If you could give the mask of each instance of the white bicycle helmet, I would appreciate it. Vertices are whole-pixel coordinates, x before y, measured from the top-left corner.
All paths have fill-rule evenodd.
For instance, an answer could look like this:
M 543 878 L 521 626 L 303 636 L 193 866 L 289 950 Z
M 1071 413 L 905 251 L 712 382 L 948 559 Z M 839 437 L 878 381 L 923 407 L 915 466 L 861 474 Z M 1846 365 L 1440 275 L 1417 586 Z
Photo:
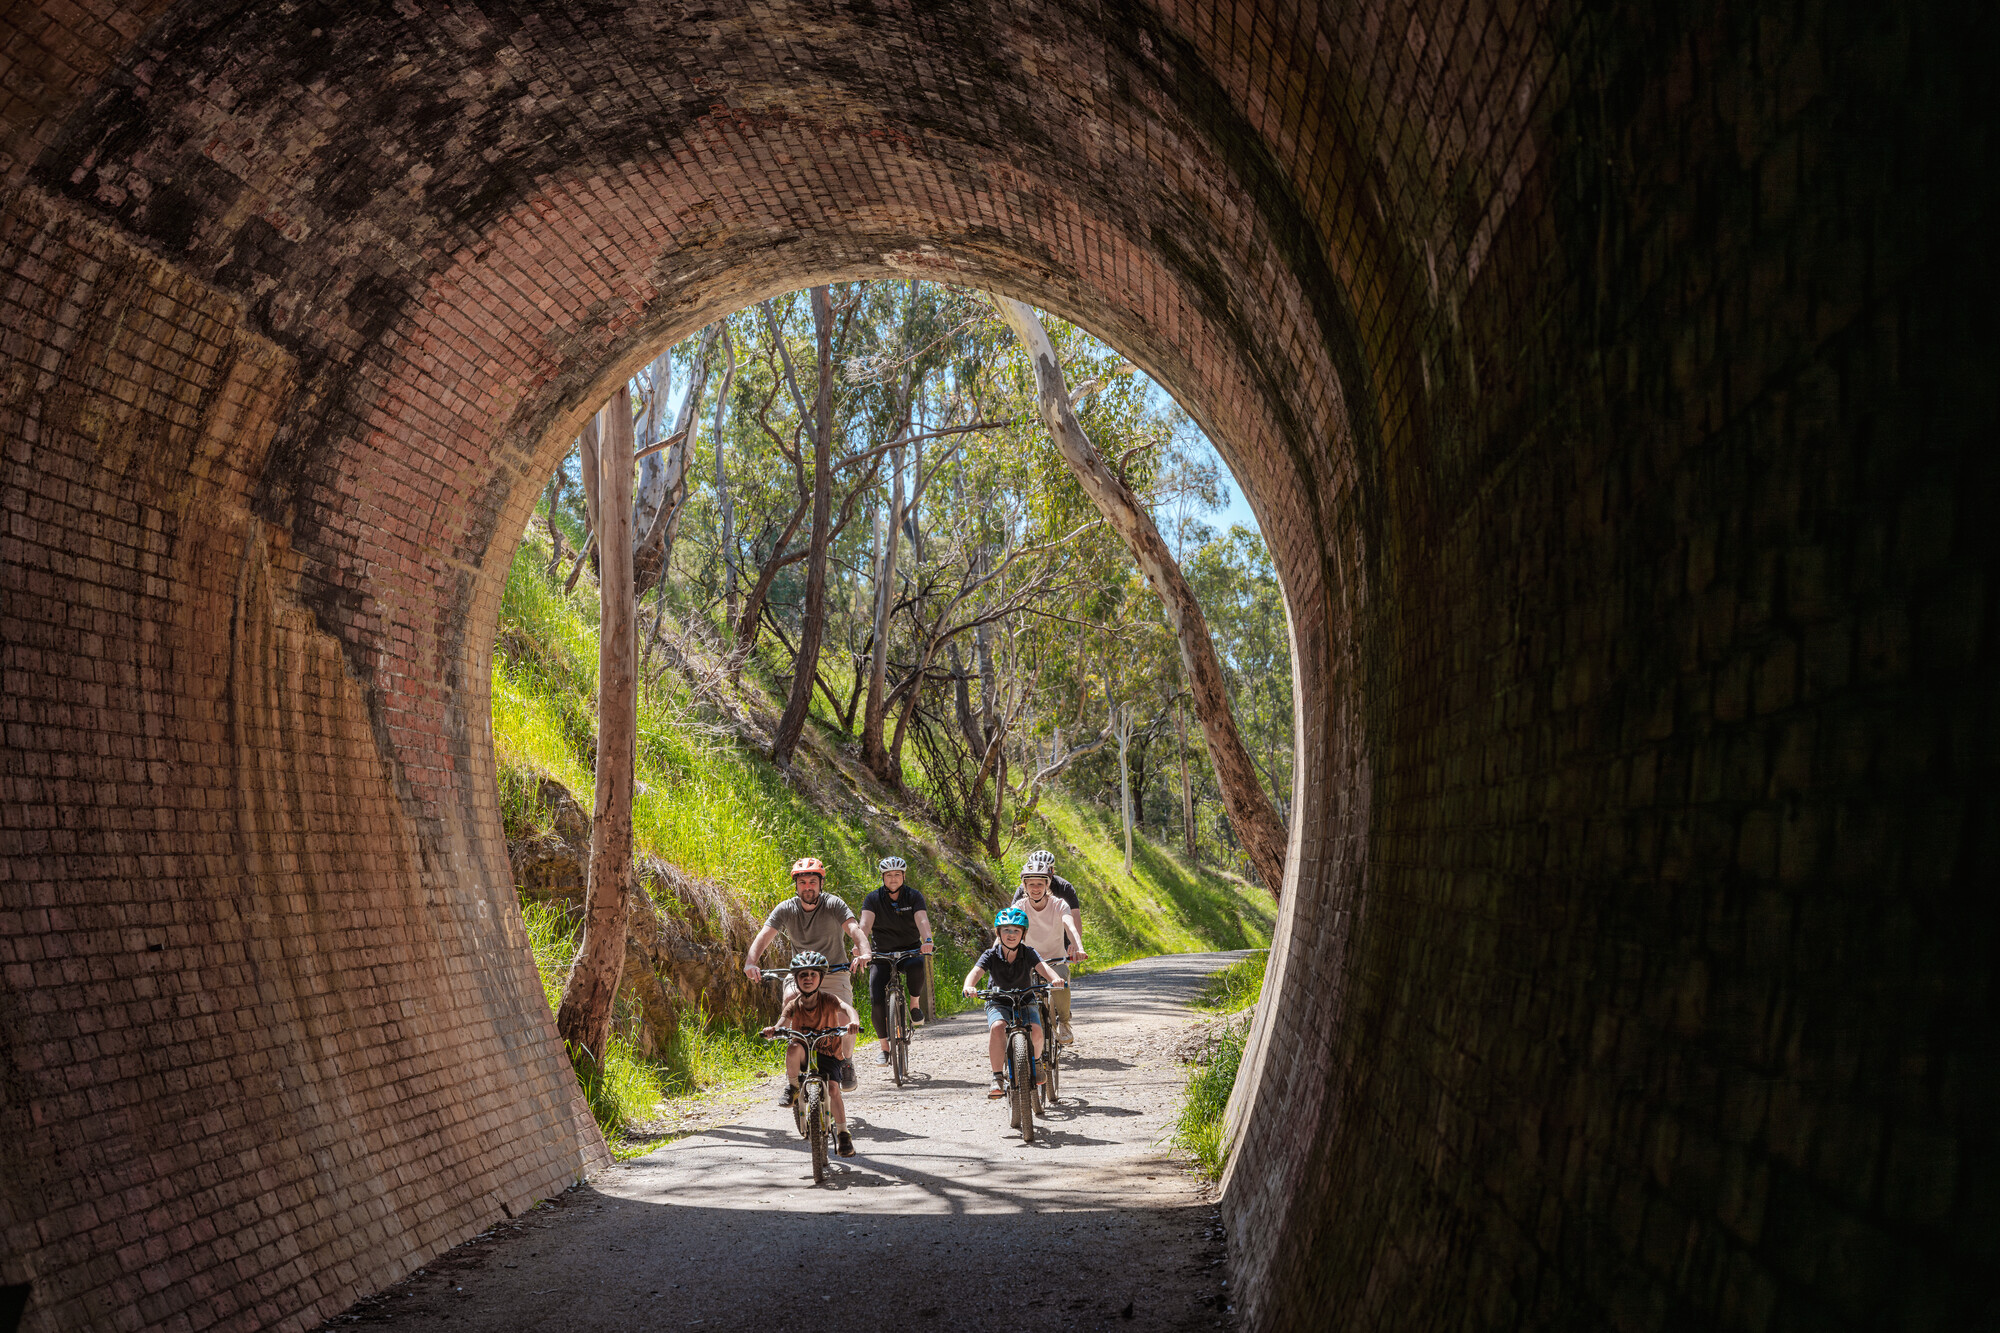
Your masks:
M 878 872 L 899 871 L 907 871 L 907 865 L 904 859 L 896 856 L 887 856 L 878 861 Z
M 1051 875 L 1055 866 L 1055 855 L 1047 850 L 1036 850 L 1029 854 L 1023 867 L 1023 874 Z

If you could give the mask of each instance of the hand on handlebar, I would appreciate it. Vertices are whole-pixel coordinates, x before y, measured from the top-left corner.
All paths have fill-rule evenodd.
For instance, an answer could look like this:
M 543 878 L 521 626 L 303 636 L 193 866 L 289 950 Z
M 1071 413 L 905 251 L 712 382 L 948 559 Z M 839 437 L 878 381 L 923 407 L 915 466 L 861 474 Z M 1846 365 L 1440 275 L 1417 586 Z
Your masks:
M 762 980 L 762 974 L 760 968 L 751 963 L 745 963 L 743 970 L 747 978 L 754 983 Z

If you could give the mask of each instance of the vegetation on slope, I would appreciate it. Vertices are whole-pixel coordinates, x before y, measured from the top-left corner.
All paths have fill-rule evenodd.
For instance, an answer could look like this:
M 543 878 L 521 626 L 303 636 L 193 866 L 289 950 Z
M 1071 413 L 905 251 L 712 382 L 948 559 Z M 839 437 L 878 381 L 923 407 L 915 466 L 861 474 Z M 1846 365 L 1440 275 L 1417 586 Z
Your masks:
M 939 933 L 938 998 L 946 1014 L 962 1008 L 957 983 L 988 936 L 981 928 L 1014 885 L 1020 858 L 1033 846 L 1049 846 L 1084 897 L 1091 970 L 1161 952 L 1252 947 L 1267 944 L 1276 909 L 1270 895 L 1236 878 L 1187 863 L 1143 836 L 1135 846 L 1134 877 L 1123 875 L 1122 832 L 1115 812 L 1077 801 L 1059 789 L 1044 796 L 1026 835 L 996 859 L 977 847 L 952 846 L 916 796 L 899 797 L 875 782 L 848 752 L 852 741 L 820 714 L 791 777 L 779 774 L 743 733 L 740 717 L 775 714 L 775 704 L 753 668 L 733 699 L 717 700 L 713 680 L 698 691 L 678 672 L 667 671 L 641 693 L 634 852 L 663 860 L 759 918 L 790 893 L 789 865 L 797 855 L 817 855 L 829 865 L 828 887 L 855 907 L 876 882 L 875 860 L 893 853 L 910 861 L 913 881 L 931 900 Z M 537 531 L 520 544 L 507 580 L 492 671 L 492 722 L 503 818 L 510 841 L 548 830 L 550 813 L 539 795 L 543 778 L 560 782 L 586 811 L 592 796 L 597 593 L 586 578 L 569 596 L 545 575 L 550 550 Z M 593 1111 L 615 1143 L 629 1128 L 641 1134 L 658 1100 L 780 1068 L 777 1051 L 748 1038 L 745 1014 L 685 1014 L 668 1049 L 642 1059 L 627 1034 L 614 1037 L 602 1068 L 584 1079 Z M 526 901 L 523 909 L 552 1004 L 575 946 L 575 921 L 560 906 Z M 685 912 L 679 898 L 653 893 L 662 912 Z
M 1219 1178 L 1226 1159 L 1222 1138 L 1224 1114 L 1239 1070 L 1249 1028 L 1247 1017 L 1235 1018 L 1258 1002 L 1265 976 L 1269 951 L 1260 951 L 1212 975 L 1191 1007 L 1222 1016 L 1221 1021 L 1211 1025 L 1193 1061 L 1196 1067 L 1187 1084 L 1173 1134 L 1174 1142 L 1194 1156 L 1210 1179 Z

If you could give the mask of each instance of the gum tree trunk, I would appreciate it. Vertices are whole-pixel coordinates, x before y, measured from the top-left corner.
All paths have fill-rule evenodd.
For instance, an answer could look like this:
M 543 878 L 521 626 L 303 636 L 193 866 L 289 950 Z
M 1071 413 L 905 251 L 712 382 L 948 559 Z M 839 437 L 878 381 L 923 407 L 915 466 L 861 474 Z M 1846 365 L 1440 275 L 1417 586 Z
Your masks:
M 999 311 L 1028 353 L 1036 372 L 1038 404 L 1055 444 L 1099 512 L 1120 535 L 1163 604 L 1168 622 L 1176 633 L 1197 714 L 1229 817 L 1259 874 L 1275 896 L 1281 893 L 1287 845 L 1286 830 L 1238 733 L 1222 672 L 1199 603 L 1151 518 L 1123 482 L 1104 463 L 1077 420 L 1052 342 L 1032 309 L 1016 300 L 995 296 Z
M 600 415 L 598 494 L 601 617 L 595 798 L 583 937 L 556 1014 L 559 1035 L 601 1062 L 626 951 L 628 907 L 626 897 L 632 862 L 632 814 L 637 704 L 635 610 L 632 590 L 631 533 L 633 477 L 633 432 L 628 393 L 620 392 Z
M 721 326 L 721 339 L 726 362 L 716 406 L 713 431 L 714 447 L 714 479 L 720 522 L 720 543 L 724 564 L 726 624 L 733 632 L 738 622 L 738 573 L 735 548 L 734 507 L 725 455 L 724 414 L 737 369 L 733 342 L 726 319 Z
M 891 607 L 894 601 L 895 575 L 904 516 L 903 449 L 893 450 L 893 480 L 884 555 L 875 572 L 875 590 L 869 682 L 863 714 L 862 761 L 879 780 L 890 781 L 891 772 L 889 756 L 884 741 L 886 714 L 886 677 Z
M 817 286 L 810 293 L 817 338 L 818 383 L 814 411 L 814 479 L 813 514 L 804 617 L 791 694 L 773 742 L 773 763 L 788 765 L 802 734 L 812 695 L 825 622 L 825 586 L 831 519 L 831 356 L 833 325 L 829 287 Z
M 1195 812 L 1187 747 L 1187 737 L 1183 707 L 1177 699 L 1175 705 L 1181 775 L 1185 851 L 1191 866 L 1198 864 L 1197 833 L 1195 819 Z
M 1121 810 L 1124 838 L 1124 872 L 1130 878 L 1133 874 L 1133 811 L 1128 757 L 1132 738 L 1132 725 L 1130 705 L 1124 705 L 1113 715 L 1117 742 L 1120 780 Z

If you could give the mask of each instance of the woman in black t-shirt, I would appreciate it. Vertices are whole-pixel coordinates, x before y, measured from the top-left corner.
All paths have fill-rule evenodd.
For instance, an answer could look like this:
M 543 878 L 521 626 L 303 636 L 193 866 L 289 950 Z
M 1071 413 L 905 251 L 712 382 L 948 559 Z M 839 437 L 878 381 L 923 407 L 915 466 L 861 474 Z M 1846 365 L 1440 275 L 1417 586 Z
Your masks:
M 877 952 L 902 952 L 918 948 L 925 956 L 933 952 L 932 933 L 923 896 L 912 887 L 905 887 L 907 868 L 902 857 L 884 857 L 878 864 L 883 886 L 867 894 L 860 917 L 861 929 Z M 888 990 L 895 970 L 899 968 L 908 980 L 912 999 L 911 1022 L 919 1021 L 925 969 L 923 957 L 906 958 L 893 965 L 877 957 L 870 962 L 869 979 L 872 1018 L 879 1040 L 879 1063 L 889 1065 Z

